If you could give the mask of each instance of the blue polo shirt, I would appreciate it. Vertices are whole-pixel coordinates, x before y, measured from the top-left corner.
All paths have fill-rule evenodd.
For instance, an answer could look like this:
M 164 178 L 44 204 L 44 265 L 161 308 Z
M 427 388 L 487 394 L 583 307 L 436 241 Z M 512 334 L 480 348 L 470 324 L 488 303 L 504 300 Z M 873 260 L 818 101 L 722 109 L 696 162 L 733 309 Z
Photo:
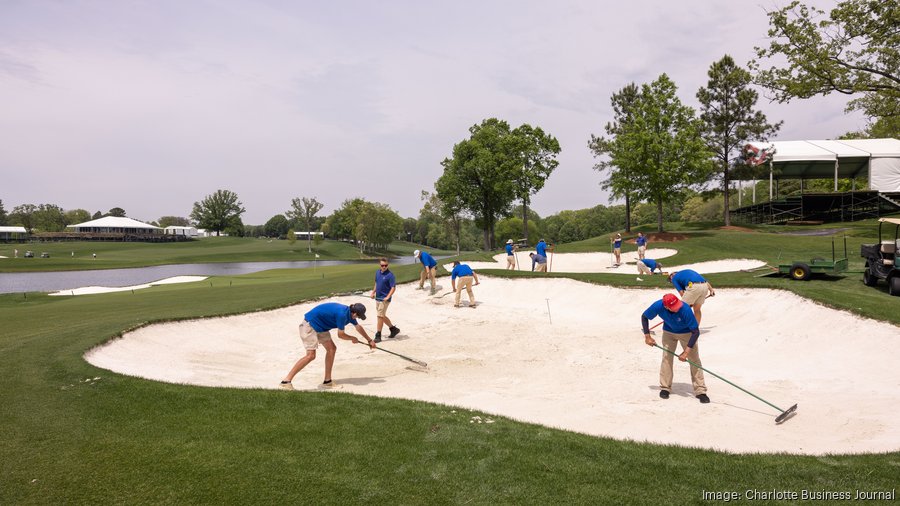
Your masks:
M 646 236 L 638 236 L 636 239 L 636 244 L 638 247 L 643 246 L 645 246 L 647 241 Z
M 614 248 L 619 249 L 621 248 L 622 240 L 623 239 L 619 238 L 614 240 Z
M 536 246 L 536 250 L 537 254 L 546 257 L 546 252 L 547 244 L 543 241 L 539 241 Z
M 424 251 L 420 251 L 420 260 L 423 265 L 430 268 L 434 268 L 437 264 L 434 258 L 428 253 Z
M 505 249 L 508 256 L 513 256 L 513 245 L 511 244 L 506 244 Z
M 396 282 L 394 274 L 388 269 L 382 272 L 380 269 L 375 274 L 375 297 L 377 301 L 383 301 L 381 300 L 391 301 L 391 298 L 386 298 L 389 293 L 394 286 L 395 288 Z
M 657 262 L 655 260 L 646 258 L 644 259 L 639 261 L 643 262 L 651 271 L 655 270 L 658 266 Z
M 358 324 L 357 320 L 351 318 L 351 314 L 349 306 L 338 303 L 331 302 L 318 305 L 304 315 L 304 319 L 308 322 L 316 332 L 326 332 L 335 329 L 343 330 L 348 323 L 355 325 Z
M 473 276 L 473 271 L 468 265 L 464 264 L 459 264 L 452 269 L 451 274 L 451 280 L 455 280 L 457 277 L 468 276 Z
M 678 312 L 672 312 L 665 308 L 661 299 L 649 306 L 642 315 L 642 326 L 645 333 L 649 333 L 649 328 L 648 321 L 658 316 L 664 321 L 663 330 L 673 333 L 680 334 L 689 332 L 692 334 L 687 345 L 693 348 L 699 336 L 699 326 L 691 308 L 688 304 L 683 303 Z
M 705 283 L 706 281 L 700 274 L 695 271 L 688 269 L 678 271 L 672 278 L 671 281 L 676 290 L 680 292 L 685 290 L 690 283 Z

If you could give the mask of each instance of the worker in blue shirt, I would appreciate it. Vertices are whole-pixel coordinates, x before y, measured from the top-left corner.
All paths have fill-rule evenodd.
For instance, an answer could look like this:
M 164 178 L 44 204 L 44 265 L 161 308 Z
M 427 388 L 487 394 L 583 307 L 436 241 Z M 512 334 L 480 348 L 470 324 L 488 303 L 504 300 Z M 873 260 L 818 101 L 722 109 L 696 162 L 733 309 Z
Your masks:
M 703 372 L 698 366 L 702 366 L 697 342 L 699 337 L 699 325 L 689 308 L 673 294 L 665 294 L 662 299 L 655 302 L 648 307 L 641 316 L 641 324 L 645 339 L 645 343 L 649 346 L 655 346 L 656 342 L 650 334 L 649 321 L 659 315 L 663 321 L 662 347 L 673 353 L 664 352 L 659 377 L 660 390 L 659 395 L 661 399 L 668 399 L 671 391 L 673 378 L 673 359 L 678 343 L 682 346 L 682 352 L 678 357 L 680 361 L 691 360 L 690 373 L 695 396 L 702 403 L 709 403 Z
M 422 263 L 423 267 L 420 278 L 419 289 L 424 289 L 424 284 L 426 279 L 430 280 L 431 293 L 434 294 L 436 287 L 435 271 L 437 264 L 436 260 L 427 252 L 418 250 L 414 250 L 414 257 Z
M 374 341 L 377 343 L 381 342 L 383 325 L 387 324 L 390 331 L 388 338 L 395 338 L 401 330 L 392 324 L 386 313 L 396 289 L 396 282 L 394 274 L 389 269 L 389 263 L 386 257 L 379 258 L 379 269 L 375 274 L 375 282 L 374 287 L 370 295 L 376 302 L 377 326 Z
M 532 272 L 536 271 L 539 272 L 547 272 L 547 259 L 545 256 L 531 252 L 529 255 L 532 261 Z
M 516 258 L 515 253 L 517 248 L 514 244 L 512 239 L 509 239 L 505 246 L 505 250 L 507 254 L 507 270 L 512 270 L 516 269 Z
M 535 245 L 536 253 L 545 257 L 547 256 L 546 249 L 547 251 L 547 244 L 543 238 Z
M 343 331 L 347 324 L 352 324 L 359 333 L 365 338 L 372 349 L 376 347 L 374 342 L 367 334 L 364 328 L 357 322 L 357 318 L 366 320 L 366 307 L 362 304 L 356 303 L 349 306 L 332 302 L 318 305 L 304 315 L 304 321 L 299 325 L 300 336 L 306 350 L 305 356 L 299 359 L 281 382 L 281 388 L 292 389 L 292 380 L 302 369 L 316 358 L 316 350 L 319 344 L 326 349 L 324 387 L 332 387 L 332 370 L 336 352 L 336 345 L 332 339 L 330 331 L 337 328 L 337 337 L 359 344 L 358 338 Z
M 689 269 L 685 269 L 680 271 L 674 271 L 669 273 L 668 278 L 678 292 L 681 296 L 683 301 L 691 306 L 696 319 L 699 325 L 701 321 L 702 313 L 701 308 L 707 297 L 711 297 L 715 296 L 715 292 L 711 284 L 695 271 Z
M 662 274 L 662 264 L 656 261 L 656 260 L 644 258 L 637 261 L 636 263 L 639 274 L 652 275 L 656 269 Z
M 646 251 L 647 243 L 647 238 L 642 232 L 638 232 L 638 235 L 635 241 L 637 247 L 638 255 L 639 259 L 644 259 Z
M 613 251 L 615 258 L 615 267 L 621 266 L 621 253 L 622 237 L 620 233 L 617 233 L 613 239 L 611 239 L 612 243 Z
M 453 261 L 454 266 L 451 272 L 451 281 L 453 290 L 455 293 L 455 303 L 454 307 L 460 307 L 461 291 L 465 288 L 469 298 L 469 308 L 475 308 L 476 304 L 472 288 L 474 279 L 474 285 L 480 284 L 476 273 L 467 264 L 462 264 L 458 261 Z M 459 277 L 459 283 L 456 282 Z

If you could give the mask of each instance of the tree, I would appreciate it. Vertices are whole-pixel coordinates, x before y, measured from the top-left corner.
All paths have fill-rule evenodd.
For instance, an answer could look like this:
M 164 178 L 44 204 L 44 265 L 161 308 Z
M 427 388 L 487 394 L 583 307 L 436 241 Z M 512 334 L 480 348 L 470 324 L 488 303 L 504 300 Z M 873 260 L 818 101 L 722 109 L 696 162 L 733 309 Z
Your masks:
M 640 90 L 634 83 L 630 83 L 612 95 L 611 100 L 614 116 L 613 121 L 604 126 L 608 137 L 598 137 L 592 134 L 588 145 L 595 157 L 602 159 L 593 168 L 601 172 L 609 170 L 610 174 L 608 179 L 600 185 L 605 190 L 610 190 L 610 197 L 625 198 L 625 232 L 631 232 L 631 196 L 636 190 L 636 180 L 629 176 L 630 171 L 639 171 L 639 167 L 627 165 L 628 158 L 623 156 L 616 156 L 615 150 L 624 146 L 614 143 L 616 139 L 633 120 L 633 112 Z
M 112 208 L 108 211 L 107 216 L 120 217 L 126 217 L 126 213 L 125 210 L 119 207 L 115 207 L 113 208 Z
M 65 211 L 65 219 L 67 225 L 79 224 L 91 220 L 91 215 L 87 210 L 81 209 L 76 209 L 72 210 Z
M 32 204 L 23 204 L 13 208 L 8 218 L 9 223 L 13 225 L 19 225 L 24 227 L 30 233 L 34 230 L 34 223 L 33 216 L 38 207 Z
M 91 218 L 93 220 L 99 219 L 103 217 L 103 214 L 99 211 L 98 211 L 94 213 Z
M 35 210 L 32 217 L 32 221 L 34 228 L 44 232 L 59 232 L 65 230 L 67 223 L 63 209 L 57 205 L 49 204 L 39 204 Z
M 768 13 L 770 24 L 768 35 L 771 41 L 767 48 L 755 48 L 756 57 L 750 64 L 755 73 L 755 82 L 774 92 L 773 99 L 782 103 L 794 98 L 804 98 L 836 92 L 850 96 L 861 95 L 848 102 L 848 110 L 860 110 L 871 118 L 886 118 L 900 116 L 900 32 L 900 3 L 894 1 L 872 0 L 844 0 L 833 9 L 826 20 L 824 12 L 795 1 L 780 9 Z M 761 59 L 786 59 L 786 66 L 761 69 Z
M 164 216 L 158 219 L 158 227 L 165 228 L 169 226 L 175 226 L 186 227 L 190 226 L 190 222 L 188 218 L 172 216 Z
M 326 219 L 323 230 L 331 236 L 340 239 L 350 239 L 355 240 L 362 254 L 367 248 L 385 250 L 390 243 L 402 231 L 403 219 L 387 205 L 379 203 L 371 203 L 359 198 L 345 200 L 341 207 Z
M 224 230 L 239 230 L 242 234 L 243 228 L 240 216 L 246 211 L 239 200 L 238 195 L 232 191 L 219 189 L 214 193 L 205 197 L 202 201 L 194 203 L 191 217 L 199 227 L 209 230 L 215 231 L 217 236 Z
M 521 160 L 516 151 L 516 142 L 507 122 L 492 118 L 483 121 L 480 125 L 474 125 L 469 129 L 470 138 L 460 142 L 453 147 L 453 156 L 442 161 L 444 172 L 435 184 L 435 188 L 441 201 L 459 203 L 461 209 L 471 213 L 482 228 L 484 249 L 492 249 L 494 245 L 494 228 L 497 218 L 505 214 L 516 197 L 516 179 L 520 172 Z
M 512 132 L 516 146 L 516 151 L 520 159 L 520 172 L 516 179 L 516 196 L 522 203 L 522 228 L 525 240 L 529 239 L 528 214 L 528 208 L 532 195 L 541 189 L 552 172 L 558 166 L 558 162 L 555 158 L 560 152 L 560 146 L 557 140 L 553 137 L 544 133 L 540 127 L 534 128 L 527 124 L 523 124 Z
M 628 176 L 631 182 L 623 183 L 620 178 L 611 183 L 622 191 L 626 188 L 631 189 L 639 199 L 656 203 L 658 232 L 663 232 L 663 204 L 680 197 L 679 192 L 692 186 L 703 184 L 712 172 L 711 154 L 700 135 L 701 125 L 692 108 L 683 105 L 676 95 L 677 87 L 665 73 L 655 81 L 641 86 L 641 90 L 634 102 L 630 120 L 620 126 L 615 138 L 606 145 L 610 158 L 609 163 L 617 167 L 629 167 Z
M 306 231 L 309 232 L 308 237 L 308 252 L 312 252 L 311 239 L 313 228 L 313 220 L 316 214 L 322 209 L 323 205 L 315 197 L 311 198 L 303 197 L 299 199 L 296 198 L 292 199 L 292 209 L 286 212 L 287 217 L 298 222 L 303 219 L 306 225 Z
M 7 220 L 8 216 L 6 211 L 3 205 L 2 199 L 0 199 L 0 226 L 8 225 L 7 224 Z
M 729 170 L 733 160 L 740 158 L 731 154 L 738 153 L 750 141 L 766 141 L 779 130 L 782 123 L 769 124 L 765 115 L 755 108 L 758 97 L 757 92 L 749 87 L 752 78 L 749 72 L 735 65 L 734 60 L 726 54 L 722 59 L 712 64 L 708 72 L 709 79 L 707 87 L 701 87 L 696 94 L 701 106 L 702 135 L 708 147 L 715 155 L 718 167 L 718 172 L 722 174 L 722 185 L 724 202 L 729 202 L 730 180 Z M 730 206 L 724 205 L 724 225 L 730 226 Z
M 284 215 L 280 214 L 274 216 L 268 220 L 266 224 L 264 225 L 265 235 L 269 237 L 274 237 L 278 238 L 286 235 L 290 226 L 288 219 Z M 292 239 L 289 236 L 288 239 Z

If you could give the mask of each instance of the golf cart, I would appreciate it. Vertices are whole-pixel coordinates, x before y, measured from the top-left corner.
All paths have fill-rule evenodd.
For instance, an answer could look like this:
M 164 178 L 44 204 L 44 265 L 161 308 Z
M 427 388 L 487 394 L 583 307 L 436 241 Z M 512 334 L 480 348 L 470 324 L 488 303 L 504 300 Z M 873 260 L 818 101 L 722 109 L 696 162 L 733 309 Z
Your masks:
M 847 271 L 848 265 L 846 237 L 844 237 L 844 254 L 843 258 L 836 258 L 834 239 L 832 236 L 832 260 L 830 261 L 820 257 L 814 258 L 809 261 L 796 261 L 789 264 L 779 264 L 778 268 L 778 272 L 782 274 L 789 274 L 792 279 L 804 281 L 810 279 L 813 274 L 838 274 Z
M 864 285 L 875 286 L 879 279 L 884 279 L 888 286 L 889 295 L 900 296 L 900 268 L 896 263 L 896 254 L 900 246 L 900 218 L 879 218 L 879 241 L 875 244 L 861 244 L 861 256 L 866 260 L 863 278 Z

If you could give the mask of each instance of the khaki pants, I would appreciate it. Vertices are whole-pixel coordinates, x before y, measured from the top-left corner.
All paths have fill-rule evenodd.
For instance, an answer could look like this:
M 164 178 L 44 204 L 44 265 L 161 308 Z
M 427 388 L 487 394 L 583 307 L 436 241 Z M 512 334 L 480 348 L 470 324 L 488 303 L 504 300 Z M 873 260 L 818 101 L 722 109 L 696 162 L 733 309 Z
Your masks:
M 682 300 L 689 305 L 693 306 L 696 304 L 702 305 L 709 294 L 708 284 L 704 282 L 705 283 L 692 283 L 684 290 L 684 294 Z
M 461 293 L 464 287 L 465 288 L 469 298 L 470 306 L 475 306 L 475 301 L 474 294 L 472 289 L 474 277 L 472 276 L 462 276 L 457 279 L 457 285 L 455 295 L 455 305 L 459 306 L 461 297 Z
M 648 275 L 652 274 L 651 270 L 641 260 L 638 260 L 636 264 L 638 271 L 639 274 Z
M 547 263 L 537 263 L 535 266 L 535 272 L 547 272 Z
M 661 389 L 671 392 L 673 377 L 673 363 L 675 358 L 671 353 L 663 352 L 660 374 L 659 384 Z M 666 349 L 676 353 L 677 344 L 681 342 L 682 350 L 686 347 L 690 339 L 691 333 L 674 334 L 667 331 L 663 331 L 662 338 L 662 346 Z M 707 392 L 703 371 L 691 364 L 690 371 L 694 394 L 697 395 L 703 394 Z M 699 355 L 699 343 L 695 343 L 694 347 L 688 356 L 688 359 L 695 364 L 702 366 Z

